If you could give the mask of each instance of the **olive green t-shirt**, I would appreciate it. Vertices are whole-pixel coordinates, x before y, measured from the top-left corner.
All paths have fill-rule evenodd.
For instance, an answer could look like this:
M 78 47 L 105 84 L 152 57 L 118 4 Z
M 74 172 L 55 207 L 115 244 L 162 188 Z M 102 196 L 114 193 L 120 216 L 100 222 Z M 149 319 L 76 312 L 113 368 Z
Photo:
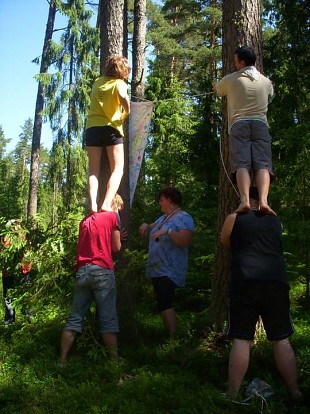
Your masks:
M 274 92 L 272 84 L 270 80 L 256 70 L 255 67 L 244 67 L 237 71 L 227 75 L 215 85 L 215 89 L 218 95 L 227 97 L 228 115 L 228 131 L 230 131 L 231 127 L 236 121 L 243 120 L 260 120 L 264 122 L 268 125 L 267 118 L 267 114 L 269 97 L 272 97 Z M 251 76 L 251 69 L 253 69 L 254 77 Z

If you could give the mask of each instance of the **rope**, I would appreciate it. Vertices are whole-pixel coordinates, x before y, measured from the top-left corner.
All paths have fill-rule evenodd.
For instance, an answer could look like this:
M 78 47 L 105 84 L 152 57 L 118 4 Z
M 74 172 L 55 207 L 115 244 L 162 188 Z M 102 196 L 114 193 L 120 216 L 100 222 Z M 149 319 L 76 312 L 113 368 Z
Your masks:
M 220 152 L 220 156 L 223 168 L 227 178 L 228 179 L 236 194 L 239 199 L 240 197 L 238 191 L 235 186 L 230 177 L 225 166 L 222 150 L 222 139 L 220 139 L 219 146 Z
M 159 100 L 151 101 L 147 99 L 143 98 L 139 96 L 131 95 L 132 98 L 135 98 L 141 100 L 139 101 L 152 102 L 155 104 L 159 104 L 158 103 L 167 101 L 171 100 L 175 100 L 177 98 L 170 98 Z M 194 97 L 205 96 L 214 94 L 216 92 L 205 92 L 207 93 L 193 95 L 189 95 L 183 94 L 183 96 L 191 98 Z
M 236 187 L 232 181 L 225 166 L 222 150 L 222 141 L 220 138 L 220 142 L 219 145 L 221 162 L 226 176 L 235 192 L 238 198 L 240 198 L 238 191 Z M 173 100 L 176 98 L 169 98 L 161 100 L 151 101 L 147 99 L 138 96 L 132 95 L 130 97 L 135 98 L 141 100 L 139 101 L 147 102 L 151 102 L 155 105 L 161 102 L 170 101 L 168 100 Z M 190 95 L 190 97 L 203 97 L 209 95 L 215 94 L 214 90 L 211 92 L 206 92 L 202 94 Z

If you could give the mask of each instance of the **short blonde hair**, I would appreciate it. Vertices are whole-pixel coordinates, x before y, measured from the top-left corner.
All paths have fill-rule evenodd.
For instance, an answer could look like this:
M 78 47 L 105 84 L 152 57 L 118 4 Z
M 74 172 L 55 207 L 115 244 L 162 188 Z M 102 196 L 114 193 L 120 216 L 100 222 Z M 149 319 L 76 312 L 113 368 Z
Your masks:
M 112 200 L 112 202 L 111 204 L 113 209 L 122 210 L 124 205 L 124 203 L 122 197 L 117 193 L 116 193 Z
M 123 79 L 127 78 L 130 72 L 130 67 L 127 58 L 126 58 L 122 56 L 111 56 L 111 57 L 107 59 L 106 67 L 104 73 L 107 77 L 108 76 L 116 78 Z

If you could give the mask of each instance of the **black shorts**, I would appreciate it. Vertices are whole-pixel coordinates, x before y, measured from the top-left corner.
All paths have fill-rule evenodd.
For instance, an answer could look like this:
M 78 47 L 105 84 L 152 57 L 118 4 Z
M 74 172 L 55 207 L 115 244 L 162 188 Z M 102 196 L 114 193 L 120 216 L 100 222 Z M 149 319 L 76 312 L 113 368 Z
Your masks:
M 113 127 L 107 126 L 100 126 L 96 127 L 93 127 L 86 129 L 86 135 L 85 140 L 86 146 L 103 147 L 111 146 L 121 144 L 123 144 L 123 138 L 119 131 Z
M 288 337 L 294 332 L 290 316 L 289 286 L 281 282 L 269 281 L 245 281 L 241 289 L 230 295 L 230 301 L 228 315 L 228 325 L 226 334 L 230 337 L 239 339 L 250 340 L 254 339 L 256 324 L 260 316 L 261 316 L 268 340 L 272 341 L 284 339 Z
M 152 280 L 154 292 L 156 296 L 158 308 L 159 312 L 172 308 L 172 305 L 174 297 L 175 290 L 178 286 L 167 277 L 165 275 L 164 277 L 160 277 L 152 278 Z

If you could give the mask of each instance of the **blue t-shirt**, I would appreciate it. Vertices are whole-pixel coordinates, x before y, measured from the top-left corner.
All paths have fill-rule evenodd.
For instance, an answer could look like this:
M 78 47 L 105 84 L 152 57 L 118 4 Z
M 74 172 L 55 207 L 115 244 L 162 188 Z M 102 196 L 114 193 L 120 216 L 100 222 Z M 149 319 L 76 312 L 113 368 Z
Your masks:
M 177 245 L 173 242 L 168 234 L 164 234 L 159 237 L 157 241 L 149 239 L 149 247 L 146 273 L 149 278 L 161 277 L 165 276 L 172 280 L 178 287 L 183 287 L 185 284 L 186 271 L 188 266 L 188 247 L 182 247 Z M 160 227 L 160 224 L 164 221 L 167 216 L 166 214 L 160 217 L 155 223 L 150 233 L 150 237 L 154 233 L 159 230 L 158 226 L 162 229 L 171 229 L 172 232 L 176 232 L 183 229 L 194 231 L 194 219 L 187 213 L 182 211 L 175 215 Z

